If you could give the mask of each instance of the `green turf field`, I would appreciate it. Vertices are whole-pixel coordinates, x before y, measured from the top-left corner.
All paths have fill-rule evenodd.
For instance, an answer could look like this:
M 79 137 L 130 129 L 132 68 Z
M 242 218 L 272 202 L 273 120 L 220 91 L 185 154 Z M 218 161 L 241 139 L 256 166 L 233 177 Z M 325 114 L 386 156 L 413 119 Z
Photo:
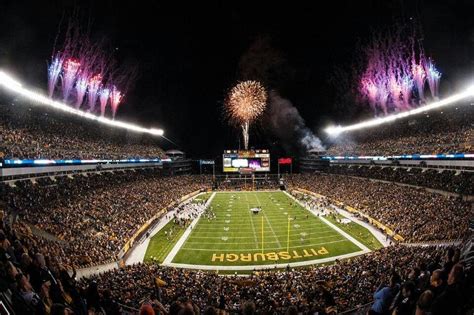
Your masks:
M 207 201 L 212 194 L 213 193 L 207 192 L 209 193 L 205 193 L 201 194 L 195 198 L 193 200 L 194 203 L 198 203 Z
M 183 264 L 225 266 L 242 266 L 284 264 L 305 261 L 312 261 L 362 251 L 362 249 L 327 224 L 320 218 L 313 215 L 284 193 L 279 191 L 273 192 L 217 192 L 209 208 L 216 214 L 216 219 L 210 220 L 201 216 L 199 221 L 172 261 L 172 263 Z M 353 236 L 369 248 L 374 248 L 378 245 L 371 243 L 370 236 L 364 233 L 362 237 Z M 262 211 L 256 215 L 249 210 L 255 207 L 261 207 Z M 362 233 L 365 228 L 357 225 L 356 233 Z M 352 232 L 347 230 L 348 235 Z

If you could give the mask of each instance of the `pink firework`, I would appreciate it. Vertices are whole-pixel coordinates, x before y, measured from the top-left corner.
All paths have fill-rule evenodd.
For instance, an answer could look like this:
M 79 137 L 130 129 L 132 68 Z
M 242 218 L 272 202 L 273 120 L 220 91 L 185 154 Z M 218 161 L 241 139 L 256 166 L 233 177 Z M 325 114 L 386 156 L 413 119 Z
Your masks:
M 105 111 L 110 94 L 110 90 L 108 88 L 104 88 L 99 92 L 99 96 L 100 108 L 101 116 L 104 117 L 105 113 Z
M 438 98 L 439 90 L 439 82 L 441 75 L 441 74 L 436 68 L 431 58 L 428 58 L 424 63 L 424 68 L 429 87 L 433 98 L 436 99 Z
M 386 85 L 384 81 L 380 81 L 377 86 L 377 88 L 379 96 L 379 104 L 381 108 L 385 115 L 388 114 L 388 101 L 390 94 L 390 92 Z
M 362 91 L 367 99 L 368 99 L 370 105 L 373 111 L 374 110 L 375 111 L 377 103 L 378 94 L 378 90 L 377 87 L 370 79 L 364 78 L 361 83 Z
M 89 111 L 93 112 L 94 111 L 98 96 L 98 92 L 101 84 L 102 79 L 102 75 L 101 74 L 97 74 L 90 79 L 88 85 L 88 99 Z
M 80 64 L 77 60 L 70 58 L 65 61 L 63 69 L 62 84 L 63 100 L 66 101 L 69 97 L 71 91 L 76 80 Z
M 390 93 L 391 99 L 395 108 L 397 109 L 401 108 L 402 103 L 401 98 L 402 93 L 401 95 L 402 88 L 398 78 L 394 75 L 392 74 L 390 77 L 389 89 Z
M 414 86 L 413 81 L 410 76 L 406 75 L 407 76 L 402 77 L 401 88 L 401 94 L 403 102 L 403 107 L 408 109 L 409 107 L 410 109 L 410 103 L 412 96 L 413 84 Z
M 420 64 L 413 63 L 412 66 L 412 73 L 414 82 L 417 89 L 419 100 L 420 102 L 424 101 L 424 86 L 426 78 L 426 74 L 424 69 L 422 65 Z
M 116 113 L 119 105 L 123 98 L 123 96 L 121 92 L 120 92 L 114 85 L 110 94 L 111 105 L 113 118 L 115 118 Z
M 63 63 L 64 61 L 59 53 L 58 53 L 51 63 L 48 68 L 48 93 L 50 98 L 52 97 L 58 80 L 61 72 Z
M 424 91 L 425 82 L 428 81 L 433 98 L 437 98 L 440 74 L 431 60 L 426 60 L 421 41 L 417 39 L 420 33 L 415 27 L 399 25 L 385 33 L 375 33 L 371 41 L 363 48 L 362 55 L 364 56 L 363 67 L 360 72 L 360 93 L 368 102 L 373 110 L 381 110 L 386 114 L 392 110 L 401 111 L 409 108 L 414 104 L 419 104 L 425 102 Z M 413 101 L 416 97 L 417 101 Z

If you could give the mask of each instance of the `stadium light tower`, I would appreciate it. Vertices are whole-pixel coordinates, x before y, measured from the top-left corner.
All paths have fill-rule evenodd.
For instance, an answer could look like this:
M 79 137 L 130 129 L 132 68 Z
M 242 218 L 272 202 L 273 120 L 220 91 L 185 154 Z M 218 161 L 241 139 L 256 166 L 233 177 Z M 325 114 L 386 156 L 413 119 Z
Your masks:
M 115 127 L 137 132 L 150 134 L 156 136 L 164 137 L 164 130 L 155 128 L 147 128 L 137 125 L 121 121 L 109 119 L 105 117 L 97 116 L 89 112 L 85 112 L 75 108 L 71 107 L 67 104 L 55 101 L 39 93 L 24 88 L 21 83 L 11 77 L 4 72 L 0 70 L 0 86 L 21 96 L 35 103 L 54 108 L 69 113 L 113 127 Z
M 324 131 L 331 136 L 337 137 L 340 133 L 356 130 L 364 129 L 373 127 L 388 123 L 396 120 L 418 114 L 435 109 L 448 106 L 453 104 L 461 100 L 474 96 L 474 85 L 472 85 L 464 91 L 451 96 L 439 101 L 434 102 L 420 107 L 395 114 L 388 115 L 383 117 L 376 118 L 364 121 L 352 125 L 342 126 L 331 126 L 327 127 Z

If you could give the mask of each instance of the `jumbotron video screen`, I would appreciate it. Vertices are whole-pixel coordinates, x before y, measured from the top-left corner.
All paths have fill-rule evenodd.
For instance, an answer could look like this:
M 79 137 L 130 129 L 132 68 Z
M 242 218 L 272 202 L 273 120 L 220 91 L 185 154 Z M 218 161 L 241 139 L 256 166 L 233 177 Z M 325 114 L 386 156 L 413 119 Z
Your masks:
M 264 149 L 265 150 L 225 150 L 223 156 L 223 172 L 243 172 L 247 171 L 256 172 L 270 172 L 270 155 L 269 151 Z

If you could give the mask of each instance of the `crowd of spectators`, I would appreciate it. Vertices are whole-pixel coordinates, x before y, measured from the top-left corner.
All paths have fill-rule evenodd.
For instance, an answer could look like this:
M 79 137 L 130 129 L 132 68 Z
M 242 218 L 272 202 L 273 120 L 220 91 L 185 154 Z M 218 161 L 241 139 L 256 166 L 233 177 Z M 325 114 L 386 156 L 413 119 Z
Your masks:
M 459 105 L 397 120 L 389 124 L 367 129 L 358 130 L 341 134 L 331 140 L 327 153 L 331 155 L 386 155 L 419 154 L 464 153 L 474 152 L 474 125 L 472 119 L 474 112 L 474 105 L 460 104 Z
M 78 283 L 67 271 L 90 262 L 102 262 L 115 257 L 128 238 L 146 221 L 161 209 L 189 192 L 210 187 L 210 178 L 206 176 L 162 177 L 153 168 L 128 172 L 106 172 L 17 182 L 15 187 L 4 185 L 7 208 L 20 217 L 19 223 L 9 224 L 1 213 L 0 250 L 0 288 L 12 292 L 11 302 L 17 314 L 58 314 L 68 307 L 76 314 L 86 314 L 92 310 L 115 314 L 121 313 L 124 307 L 141 308 L 144 314 L 195 314 L 203 313 L 281 314 L 287 312 L 291 314 L 333 314 L 375 301 L 371 310 L 375 315 L 393 311 L 397 314 L 413 314 L 415 309 L 434 314 L 461 314 L 471 302 L 472 274 L 459 263 L 459 253 L 450 248 L 438 247 L 414 247 L 398 245 L 323 267 L 255 272 L 248 278 L 226 277 L 213 273 L 177 269 L 150 264 L 127 266 L 85 279 Z M 458 200 L 409 187 L 343 176 L 341 175 L 289 175 L 285 179 L 290 186 L 309 189 L 350 205 L 391 226 L 409 241 L 419 241 L 462 238 L 467 232 L 467 219 L 473 215 L 470 207 Z M 30 227 L 24 221 L 55 236 L 57 241 L 48 240 L 32 235 Z
M 37 108 L 25 104 L 9 105 L 0 103 L 0 159 L 33 159 L 37 158 L 56 159 L 122 159 L 138 157 L 145 158 L 164 158 L 165 154 L 159 145 L 159 138 L 131 132 L 103 125 L 97 128 L 97 122 L 90 121 L 41 107 Z
M 124 172 L 106 172 L 70 177 L 44 178 L 35 182 L 29 181 L 18 181 L 15 187 L 5 186 L 7 202 L 15 213 L 23 220 L 45 232 L 52 234 L 57 239 L 58 247 L 67 254 L 59 256 L 62 262 L 79 266 L 101 263 L 116 259 L 119 252 L 130 237 L 146 222 L 161 210 L 188 193 L 210 187 L 210 178 L 203 176 L 187 176 L 165 177 L 157 176 L 157 170 L 147 169 Z
M 331 266 L 302 269 L 288 269 L 281 271 L 270 271 L 254 272 L 249 278 L 231 277 L 223 277 L 218 274 L 170 268 L 147 264 L 138 264 L 101 274 L 81 282 L 84 289 L 92 283 L 97 283 L 100 289 L 109 292 L 119 302 L 132 307 L 137 307 L 147 301 L 151 301 L 171 314 L 177 314 L 188 303 L 192 303 L 195 308 L 202 310 L 209 308 L 221 309 L 231 313 L 254 314 L 245 312 L 250 303 L 257 314 L 283 314 L 294 307 L 294 314 L 332 314 L 360 306 L 373 301 L 373 293 L 379 289 L 389 285 L 391 280 L 393 287 L 414 286 L 410 298 L 410 305 L 406 305 L 405 298 L 397 296 L 398 290 L 394 289 L 392 293 L 393 301 L 385 301 L 389 306 L 393 303 L 392 308 L 398 310 L 398 314 L 413 314 L 419 296 L 427 290 L 433 290 L 438 297 L 443 295 L 444 290 L 459 294 L 455 296 L 450 295 L 431 302 L 427 307 L 436 303 L 448 308 L 452 314 L 457 314 L 456 310 L 463 308 L 469 298 L 462 265 L 457 264 L 459 257 L 451 248 L 444 258 L 445 249 L 430 247 L 419 248 L 415 247 L 394 246 L 351 259 L 337 262 Z M 431 287 L 430 277 L 437 272 L 441 272 L 442 288 Z M 401 308 L 411 308 L 411 312 L 401 312 Z M 442 312 L 438 313 L 432 308 L 433 314 L 449 314 Z M 457 277 L 450 282 L 450 277 Z
M 406 242 L 411 242 L 461 239 L 469 229 L 469 219 L 474 217 L 474 211 L 471 205 L 456 198 L 428 192 L 423 189 L 397 185 L 393 183 L 376 182 L 368 179 L 326 174 L 307 174 L 303 175 L 295 175 L 286 177 L 290 188 L 303 188 L 323 195 L 352 207 L 383 223 L 405 238 Z
M 215 273 L 178 269 L 151 264 L 137 264 L 110 271 L 76 282 L 75 269 L 63 263 L 43 245 L 37 243 L 25 232 L 28 228 L 20 223 L 10 224 L 1 212 L 0 217 L 0 291 L 9 294 L 12 307 L 16 314 L 107 314 L 122 314 L 127 310 L 140 308 L 140 314 L 273 314 L 333 314 L 372 303 L 370 314 L 385 314 L 389 311 L 397 314 L 429 314 L 464 314 L 472 305 L 473 272 L 460 259 L 459 249 L 432 246 L 416 247 L 397 245 L 325 266 L 296 269 L 255 271 L 249 277 L 221 276 Z
M 0 292 L 10 292 L 14 311 L 18 314 L 67 314 L 67 308 L 77 314 L 120 314 L 125 306 L 140 308 L 143 314 L 222 314 L 231 313 L 254 314 L 333 314 L 375 301 L 370 310 L 370 314 L 435 314 L 463 314 L 472 303 L 472 272 L 459 261 L 459 252 L 450 247 L 396 245 L 357 257 L 335 262 L 329 266 L 255 272 L 247 278 L 221 276 L 215 273 L 176 269 L 150 264 L 127 266 L 76 282 L 74 268 L 116 260 L 121 249 L 135 232 L 162 209 L 166 212 L 180 197 L 194 191 L 211 188 L 210 176 L 188 176 L 164 177 L 154 168 L 133 171 L 100 172 L 70 176 L 47 177 L 1 185 L 2 198 L 13 222 L 0 211 Z M 406 242 L 418 242 L 462 239 L 468 234 L 469 220 L 474 215 L 472 206 L 458 199 L 428 192 L 422 189 L 338 175 L 314 174 L 287 176 L 284 181 L 292 188 L 304 188 L 321 194 L 355 208 L 382 222 L 404 237 Z M 96 128 L 96 124 L 55 112 L 22 105 L 4 104 L 0 106 L 0 158 L 97 159 L 117 159 L 137 157 L 165 157 L 155 138 L 108 128 Z M 397 154 L 473 152 L 474 127 L 472 123 L 473 106 L 465 106 L 398 121 L 394 124 L 380 127 L 377 132 L 360 131 L 339 137 L 328 150 L 328 154 L 387 155 Z M 473 194 L 472 174 L 461 173 L 394 169 L 388 168 L 354 168 L 330 167 L 332 173 L 382 179 L 447 190 L 463 194 Z M 277 180 L 265 178 L 259 181 L 224 180 L 214 183 L 214 188 L 239 190 L 274 189 L 280 185 Z M 32 233 L 32 229 L 39 229 L 41 233 Z
M 426 169 L 418 168 L 396 167 L 366 166 L 353 165 L 351 166 L 345 165 L 332 165 L 326 171 L 330 173 L 344 175 L 370 178 L 407 184 L 426 187 L 455 193 L 463 195 L 474 195 L 474 172 L 437 169 Z

